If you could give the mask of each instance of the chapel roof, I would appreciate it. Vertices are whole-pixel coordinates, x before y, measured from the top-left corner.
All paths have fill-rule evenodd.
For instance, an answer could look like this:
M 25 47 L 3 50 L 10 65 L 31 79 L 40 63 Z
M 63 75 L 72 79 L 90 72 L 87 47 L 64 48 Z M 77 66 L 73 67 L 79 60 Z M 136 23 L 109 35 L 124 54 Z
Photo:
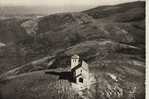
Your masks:
M 78 65 L 73 68 L 72 67 L 72 71 L 74 71 L 81 67 L 82 67 L 82 60 Z
M 70 58 L 73 59 L 78 59 L 81 58 L 77 55 L 74 55 Z

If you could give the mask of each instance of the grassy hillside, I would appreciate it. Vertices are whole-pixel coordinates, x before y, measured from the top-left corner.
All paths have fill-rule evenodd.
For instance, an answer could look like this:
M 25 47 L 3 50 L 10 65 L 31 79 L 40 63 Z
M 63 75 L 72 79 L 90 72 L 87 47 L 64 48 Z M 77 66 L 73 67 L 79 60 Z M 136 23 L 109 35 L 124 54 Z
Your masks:
M 108 17 L 112 17 L 113 15 L 113 21 L 121 22 L 125 22 L 140 20 L 144 19 L 145 15 L 144 13 L 145 11 L 145 2 L 138 1 L 138 2 L 127 3 L 118 5 L 107 6 L 103 6 L 88 10 L 82 12 L 85 13 L 86 13 L 96 19 L 97 19 Z
M 50 75 L 45 75 L 45 73 L 41 71 L 41 72 L 30 73 L 30 74 L 22 76 L 23 77 L 17 78 L 6 83 L 1 85 L 1 95 L 2 93 L 1 99 L 12 99 L 13 96 L 13 99 L 30 99 L 34 98 L 39 99 L 72 99 L 80 99 L 78 95 L 76 94 L 75 93 L 71 87 L 68 81 L 62 80 L 58 80 L 58 76 Z

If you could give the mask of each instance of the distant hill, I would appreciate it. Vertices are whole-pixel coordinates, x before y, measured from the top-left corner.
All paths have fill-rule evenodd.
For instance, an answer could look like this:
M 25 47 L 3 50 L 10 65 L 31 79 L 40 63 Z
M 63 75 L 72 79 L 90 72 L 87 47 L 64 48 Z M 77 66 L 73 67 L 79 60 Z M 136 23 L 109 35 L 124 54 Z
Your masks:
M 12 16 L 26 16 L 35 15 L 33 16 L 47 15 L 46 13 L 48 12 L 42 12 L 46 9 L 48 8 L 38 7 L 32 7 L 18 6 L 1 6 L 0 9 L 0 15 L 3 16 L 7 17 Z
M 108 17 L 111 17 L 116 21 L 132 21 L 131 18 L 134 19 L 136 19 L 137 20 L 135 17 L 138 17 L 138 20 L 141 19 L 140 20 L 144 18 L 145 16 L 145 14 L 143 14 L 145 11 L 145 2 L 138 1 L 138 2 L 127 3 L 118 5 L 110 6 L 102 6 L 92 9 L 84 11 L 82 12 L 86 13 L 96 19 Z M 113 15 L 115 17 L 112 17 Z M 118 17 L 118 20 L 117 19 Z

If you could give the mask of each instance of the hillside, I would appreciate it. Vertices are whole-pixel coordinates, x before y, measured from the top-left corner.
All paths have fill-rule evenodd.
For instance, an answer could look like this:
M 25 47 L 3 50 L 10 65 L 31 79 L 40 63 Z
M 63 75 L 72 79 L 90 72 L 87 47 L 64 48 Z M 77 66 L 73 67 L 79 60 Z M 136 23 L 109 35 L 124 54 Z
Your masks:
M 0 20 L 0 42 L 5 44 L 5 46 L 0 47 L 0 98 L 5 99 L 11 99 L 12 97 L 15 99 L 30 99 L 34 98 L 39 99 L 50 99 L 48 98 L 57 99 L 82 99 L 80 98 L 89 99 L 97 99 L 97 97 L 101 99 L 131 99 L 135 96 L 135 99 L 144 99 L 145 95 L 145 87 L 144 83 L 145 79 L 145 2 L 131 2 L 133 3 L 128 3 L 110 6 L 102 6 L 84 11 L 80 12 L 70 13 L 59 13 L 37 18 L 33 17 L 28 19 L 10 19 Z M 96 79 L 96 83 L 92 85 L 90 90 L 84 90 L 78 94 L 73 90 L 70 83 L 62 79 L 58 79 L 52 75 L 48 75 L 44 74 L 44 70 L 68 71 L 70 66 L 70 58 L 73 54 L 77 54 L 84 60 L 89 64 Z M 51 96 L 53 94 L 58 97 Z M 115 80 L 113 77 L 118 78 Z M 50 88 L 46 86 L 51 86 Z
M 145 3 L 140 1 L 136 2 L 130 3 L 127 3 L 118 5 L 110 6 L 103 6 L 88 10 L 82 12 L 85 13 L 91 16 L 96 19 L 98 19 L 108 17 L 112 17 L 111 19 L 114 21 L 120 22 L 124 22 L 135 21 L 144 19 L 145 15 L 144 12 L 145 14 L 144 6 L 145 8 Z

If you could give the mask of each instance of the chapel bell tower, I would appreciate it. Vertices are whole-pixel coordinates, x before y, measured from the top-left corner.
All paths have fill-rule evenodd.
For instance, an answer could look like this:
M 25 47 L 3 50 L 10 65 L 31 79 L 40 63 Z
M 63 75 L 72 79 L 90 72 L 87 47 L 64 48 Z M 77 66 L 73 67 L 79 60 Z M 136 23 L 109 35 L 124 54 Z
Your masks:
M 71 69 L 78 65 L 79 65 L 79 56 L 77 55 L 73 55 L 71 58 Z

